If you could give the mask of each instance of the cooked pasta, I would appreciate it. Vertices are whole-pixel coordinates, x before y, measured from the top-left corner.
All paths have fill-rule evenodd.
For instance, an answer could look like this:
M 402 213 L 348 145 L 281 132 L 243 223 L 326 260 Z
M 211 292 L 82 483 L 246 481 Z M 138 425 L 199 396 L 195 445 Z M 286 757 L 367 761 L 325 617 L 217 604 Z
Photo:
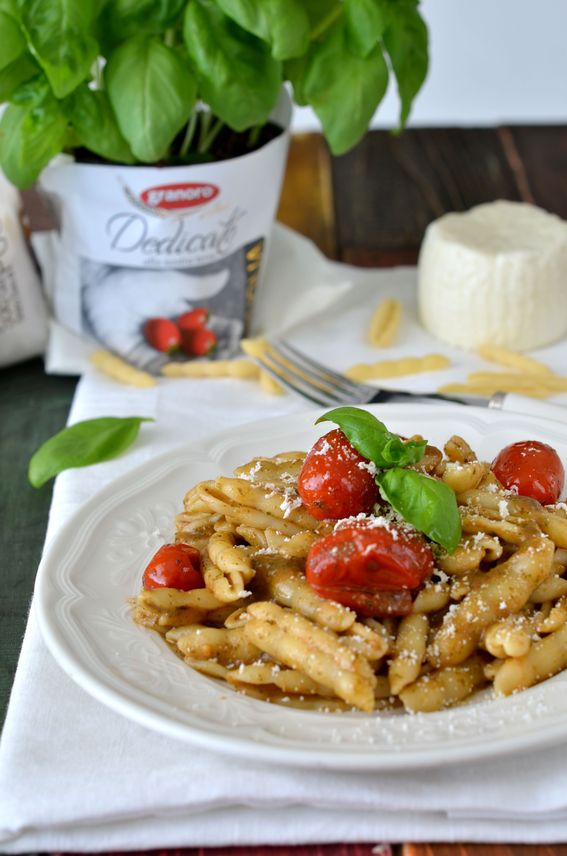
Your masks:
M 306 558 L 313 545 L 340 529 L 341 521 L 314 518 L 301 501 L 297 488 L 305 454 L 295 451 L 251 460 L 236 470 L 234 477 L 221 476 L 190 488 L 177 518 L 176 541 L 199 551 L 205 587 L 186 591 L 166 587 L 143 591 L 133 601 L 135 621 L 160 633 L 172 649 L 193 668 L 257 699 L 315 710 L 359 710 L 367 713 L 402 706 L 409 712 L 439 710 L 461 702 L 480 689 L 492 686 L 496 694 L 508 694 L 528 687 L 567 667 L 567 515 L 563 504 L 546 505 L 504 489 L 486 462 L 480 461 L 462 437 L 453 436 L 443 450 L 427 447 L 428 474 L 455 492 L 462 525 L 461 541 L 451 554 L 436 545 L 434 573 L 412 594 L 411 608 L 406 615 L 367 618 L 313 589 L 305 575 Z M 383 507 L 368 517 L 378 526 L 388 526 Z

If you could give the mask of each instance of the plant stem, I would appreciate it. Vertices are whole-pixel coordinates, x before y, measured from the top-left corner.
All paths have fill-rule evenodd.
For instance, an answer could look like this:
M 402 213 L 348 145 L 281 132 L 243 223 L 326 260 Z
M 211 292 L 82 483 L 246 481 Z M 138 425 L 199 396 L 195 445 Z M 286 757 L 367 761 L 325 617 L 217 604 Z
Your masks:
M 173 47 L 175 40 L 175 32 L 174 28 L 170 28 L 165 31 L 164 38 L 164 44 L 168 47 Z
M 251 149 L 255 148 L 258 142 L 262 128 L 263 127 L 259 125 L 251 128 L 248 139 L 248 148 Z
M 103 77 L 103 70 L 101 58 L 98 56 L 94 63 L 92 71 L 95 81 L 95 85 L 97 90 L 101 90 L 104 88 Z
M 207 152 L 225 123 L 221 119 L 217 119 L 209 133 L 205 135 L 200 141 L 198 149 L 198 153 L 202 154 Z
M 189 119 L 186 131 L 180 150 L 179 154 L 181 158 L 185 158 L 187 154 L 193 139 L 198 119 L 198 110 L 194 109 Z
M 212 114 L 208 111 L 202 111 L 200 115 L 200 122 L 199 139 L 197 147 L 197 151 L 201 152 L 204 141 L 208 133 L 212 119 Z
M 332 9 L 327 16 L 323 18 L 315 28 L 310 32 L 310 40 L 312 41 L 318 38 L 342 15 L 343 11 L 342 7 L 339 5 Z

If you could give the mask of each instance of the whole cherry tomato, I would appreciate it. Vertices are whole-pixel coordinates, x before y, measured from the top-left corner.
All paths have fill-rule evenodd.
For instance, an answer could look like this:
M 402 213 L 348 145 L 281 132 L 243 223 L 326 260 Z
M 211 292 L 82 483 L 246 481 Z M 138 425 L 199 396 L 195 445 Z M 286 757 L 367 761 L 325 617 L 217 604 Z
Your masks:
M 309 552 L 306 565 L 306 577 L 311 586 L 318 595 L 338 602 L 353 609 L 364 616 L 403 615 L 410 613 L 412 603 L 411 590 L 420 586 L 432 573 L 434 566 L 433 554 L 426 540 L 417 533 L 391 523 L 377 524 L 375 519 L 339 526 L 334 532 L 315 542 Z
M 184 313 L 177 318 L 177 325 L 181 331 L 201 329 L 206 323 L 209 316 L 209 310 L 204 307 L 197 307 Z
M 564 467 L 556 451 L 550 446 L 542 442 L 529 440 L 518 442 L 505 447 L 492 462 L 491 468 L 496 477 L 506 489 L 515 491 L 520 495 L 530 497 L 545 505 L 557 502 L 561 494 L 565 479 Z
M 144 336 L 150 345 L 157 350 L 166 353 L 171 353 L 179 349 L 181 342 L 181 332 L 175 323 L 171 320 L 167 318 L 152 318 L 145 322 L 143 329 Z
M 185 353 L 192 356 L 206 356 L 212 353 L 216 349 L 218 342 L 217 337 L 213 330 L 205 327 L 193 330 L 182 330 L 182 348 Z
M 161 547 L 152 558 L 144 571 L 143 582 L 145 589 L 152 589 L 164 587 L 173 588 L 185 591 L 204 587 L 204 581 L 200 569 L 200 554 L 197 549 L 185 544 L 168 544 Z
M 343 432 L 336 428 L 318 440 L 307 455 L 298 479 L 298 492 L 306 508 L 317 519 L 353 517 L 360 513 L 369 513 L 378 499 L 378 489 L 374 479 L 373 465 L 356 451 Z

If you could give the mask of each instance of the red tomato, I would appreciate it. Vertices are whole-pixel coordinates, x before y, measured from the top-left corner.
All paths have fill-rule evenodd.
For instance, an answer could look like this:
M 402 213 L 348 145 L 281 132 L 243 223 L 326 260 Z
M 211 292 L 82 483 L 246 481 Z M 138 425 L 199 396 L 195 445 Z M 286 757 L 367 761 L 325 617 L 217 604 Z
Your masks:
M 181 331 L 201 329 L 207 321 L 209 316 L 209 310 L 203 307 L 198 307 L 184 313 L 178 317 L 177 322 L 178 327 Z
M 185 591 L 204 587 L 204 582 L 200 569 L 200 555 L 197 549 L 188 545 L 180 543 L 163 545 L 155 554 L 144 571 L 143 582 L 145 589 L 153 589 L 163 587 L 173 588 Z
M 185 353 L 191 356 L 206 356 L 212 353 L 216 349 L 218 341 L 215 332 L 207 328 L 193 330 L 184 330 L 182 333 L 182 347 Z
M 492 462 L 491 468 L 496 477 L 507 490 L 516 490 L 519 495 L 530 497 L 545 505 L 557 502 L 563 489 L 565 474 L 563 465 L 556 451 L 550 445 L 537 441 L 521 441 L 505 447 Z
M 389 523 L 384 526 L 378 525 L 372 519 L 342 526 L 314 543 L 307 557 L 306 572 L 307 580 L 318 595 L 338 602 L 355 610 L 365 616 L 404 615 L 410 612 L 412 603 L 411 590 L 420 586 L 432 573 L 434 566 L 433 554 L 426 540 L 419 534 Z
M 370 512 L 377 501 L 379 496 L 370 462 L 358 453 L 340 429 L 334 429 L 319 439 L 307 455 L 298 479 L 298 492 L 308 511 L 317 519 L 333 518 L 337 519 Z
M 166 353 L 172 353 L 178 349 L 181 343 L 181 332 L 177 326 L 172 320 L 165 318 L 152 318 L 145 322 L 143 329 L 144 336 L 150 345 L 157 350 Z

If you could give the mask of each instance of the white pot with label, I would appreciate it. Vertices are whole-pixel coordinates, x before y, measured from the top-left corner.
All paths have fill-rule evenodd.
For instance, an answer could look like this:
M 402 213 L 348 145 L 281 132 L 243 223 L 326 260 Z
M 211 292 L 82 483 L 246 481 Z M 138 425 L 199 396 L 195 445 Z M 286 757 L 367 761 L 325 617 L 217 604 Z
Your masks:
M 254 294 L 261 281 L 272 226 L 278 204 L 288 148 L 291 101 L 285 89 L 269 119 L 283 130 L 273 139 L 250 153 L 221 161 L 179 166 L 128 166 L 67 162 L 50 165 L 40 177 L 40 188 L 49 197 L 58 216 L 60 235 L 54 273 L 52 301 L 56 320 L 69 329 L 114 352 L 138 367 L 156 373 L 168 359 L 190 359 L 181 349 L 170 355 L 155 348 L 144 333 L 147 320 L 159 318 L 175 320 L 192 308 L 203 307 L 209 311 L 208 325 L 218 338 L 215 356 L 225 358 L 236 354 L 240 338 L 246 334 Z

